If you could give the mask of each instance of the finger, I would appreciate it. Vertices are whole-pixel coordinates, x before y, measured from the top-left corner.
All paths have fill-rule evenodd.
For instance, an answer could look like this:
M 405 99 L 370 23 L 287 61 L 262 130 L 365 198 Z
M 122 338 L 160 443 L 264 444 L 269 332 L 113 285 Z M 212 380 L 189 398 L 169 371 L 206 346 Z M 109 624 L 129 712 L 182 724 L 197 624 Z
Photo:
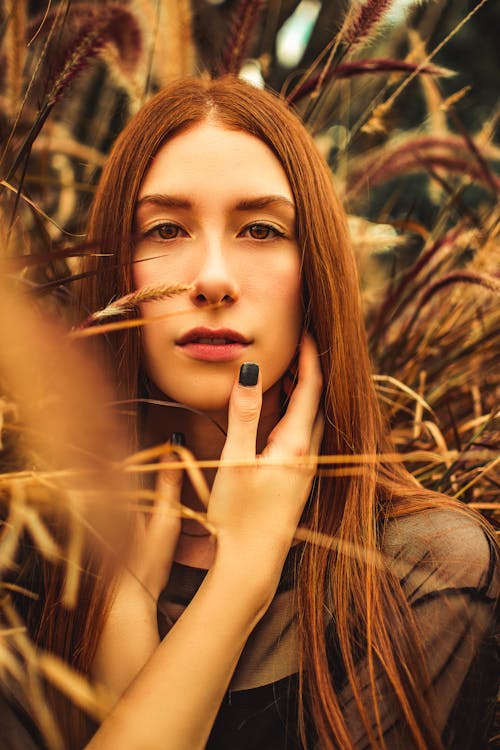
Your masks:
M 311 437 L 319 406 L 322 390 L 322 377 L 316 345 L 309 334 L 305 334 L 301 343 L 299 362 L 298 382 L 291 396 L 287 411 L 269 437 L 268 444 L 263 455 L 304 455 L 310 452 Z
M 180 504 L 183 472 L 179 469 L 167 469 L 158 472 L 156 483 L 156 499 L 153 506 L 147 530 L 147 540 L 152 550 L 157 550 L 159 554 L 165 555 L 165 559 L 169 558 L 174 553 L 180 526 Z M 163 465 L 176 460 L 175 449 L 175 444 L 181 444 L 181 437 L 179 433 L 174 433 L 170 441 L 171 449 L 167 455 L 163 457 L 161 461 Z
M 297 382 L 298 372 L 299 346 L 293 358 L 282 379 L 281 387 L 285 397 L 285 402 L 287 405 Z
M 258 365 L 251 363 L 245 363 L 241 366 L 238 380 L 234 385 L 231 393 L 229 405 L 227 438 L 222 454 L 223 459 L 239 459 L 254 458 L 256 453 L 256 440 L 262 402 L 262 384 Z
M 164 469 L 158 472 L 156 483 L 156 499 L 152 507 L 145 534 L 144 547 L 142 551 L 143 565 L 147 562 L 144 582 L 148 590 L 152 590 L 155 596 L 159 595 L 169 576 L 181 527 L 180 505 L 182 485 L 182 469 Z M 176 461 L 175 446 L 180 439 L 180 435 L 175 433 L 170 440 L 170 449 L 168 453 L 160 458 L 163 465 Z
M 313 456 L 318 456 L 320 451 L 321 444 L 324 432 L 325 420 L 324 414 L 321 408 L 316 417 L 313 427 L 311 436 L 310 453 Z
M 157 502 L 164 506 L 169 506 L 176 508 L 180 503 L 182 480 L 183 473 L 181 469 L 175 469 L 163 468 L 158 472 L 156 482 Z M 169 442 L 169 450 L 159 461 L 164 465 L 177 459 L 176 450 L 176 446 L 184 446 L 185 440 L 182 433 L 173 433 Z

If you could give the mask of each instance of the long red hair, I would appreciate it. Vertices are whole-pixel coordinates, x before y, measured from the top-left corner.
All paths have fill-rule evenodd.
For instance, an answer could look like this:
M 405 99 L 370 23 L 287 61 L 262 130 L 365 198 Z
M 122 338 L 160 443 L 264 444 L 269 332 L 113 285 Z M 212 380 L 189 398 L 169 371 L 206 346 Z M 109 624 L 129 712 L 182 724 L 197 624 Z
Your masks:
M 169 85 L 144 106 L 119 136 L 103 173 L 90 216 L 87 239 L 98 244 L 103 255 L 89 259 L 86 270 L 93 273 L 82 283 L 82 317 L 132 290 L 133 232 L 134 210 L 140 186 L 156 152 L 169 138 L 208 118 L 227 128 L 245 131 L 260 139 L 274 152 L 287 175 L 296 203 L 298 245 L 302 253 L 305 324 L 317 341 L 325 385 L 323 403 L 326 420 L 322 454 L 376 456 L 390 448 L 373 383 L 362 316 L 356 266 L 347 231 L 345 213 L 334 190 L 330 173 L 298 117 L 278 98 L 230 76 L 214 80 L 189 80 Z M 440 738 L 424 698 L 426 679 L 421 651 L 410 612 L 397 580 L 381 567 L 378 556 L 385 522 L 392 515 L 410 512 L 436 504 L 436 498 L 419 487 L 400 466 L 367 461 L 352 475 L 320 477 L 303 516 L 303 523 L 319 540 L 321 534 L 332 539 L 333 545 L 306 543 L 297 574 L 300 675 L 299 720 L 305 745 L 306 713 L 324 749 L 355 749 L 330 676 L 325 628 L 325 607 L 334 613 L 340 654 L 372 748 L 384 747 L 377 709 L 376 672 L 382 672 L 398 703 L 416 748 L 441 748 Z M 140 332 L 135 329 L 112 334 L 106 345 L 121 397 L 135 399 L 141 392 L 141 357 Z M 361 684 L 355 668 L 360 642 L 368 668 L 371 700 L 361 699 Z M 87 654 L 88 665 L 93 657 L 91 646 Z

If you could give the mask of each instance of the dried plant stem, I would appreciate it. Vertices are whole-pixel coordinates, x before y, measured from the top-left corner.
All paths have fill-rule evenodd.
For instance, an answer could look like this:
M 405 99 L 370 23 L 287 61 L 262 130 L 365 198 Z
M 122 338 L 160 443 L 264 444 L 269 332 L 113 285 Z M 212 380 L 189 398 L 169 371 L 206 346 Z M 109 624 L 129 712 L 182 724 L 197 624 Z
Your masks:
M 169 41 L 165 51 L 162 44 L 156 46 L 155 67 L 156 76 L 164 85 L 169 81 L 183 78 L 192 74 L 194 68 L 195 56 L 193 45 L 192 28 L 192 12 L 190 0 L 170 0 L 165 3 L 165 30 L 168 22 L 168 35 Z
M 343 464 L 354 465 L 377 465 L 381 463 L 416 463 L 425 462 L 440 464 L 456 459 L 458 452 L 453 450 L 449 451 L 445 454 L 440 454 L 430 451 L 416 450 L 405 453 L 370 454 L 358 455 L 326 455 L 295 457 L 297 456 L 286 457 L 273 461 L 269 459 L 264 460 L 257 458 L 253 460 L 224 460 L 220 459 L 206 460 L 195 460 L 195 465 L 201 469 L 207 468 L 211 469 L 223 467 L 230 468 L 251 467 L 264 463 L 267 468 L 289 466 L 295 468 L 309 468 L 313 465 Z M 185 469 L 188 465 L 184 460 L 150 464 L 126 464 L 123 471 L 135 473 L 145 473 L 171 469 Z
M 493 469 L 500 464 L 500 455 L 498 457 L 485 466 L 480 469 L 476 477 L 458 491 L 454 496 L 458 499 L 481 479 L 485 477 L 487 473 L 489 473 Z
M 390 382 L 417 402 L 421 407 L 427 409 L 430 413 L 434 413 L 431 407 L 424 399 L 421 394 L 417 392 L 393 376 L 385 375 L 380 375 L 374 374 L 373 379 L 377 382 L 383 381 Z
M 360 5 L 358 2 L 358 9 L 353 11 L 341 33 L 342 39 L 345 45 L 349 47 L 351 51 L 369 40 L 371 36 L 375 33 L 380 23 L 392 5 L 394 0 L 365 0 Z
M 222 53 L 222 61 L 220 73 L 238 73 L 240 69 L 252 39 L 252 35 L 254 31 L 259 18 L 265 4 L 265 0 L 238 0 L 231 20 L 231 24 L 225 48 Z
M 102 687 L 92 685 L 87 678 L 74 670 L 65 662 L 52 654 L 46 653 L 41 653 L 36 660 L 36 669 L 63 693 L 67 695 L 74 704 L 82 708 L 91 716 L 98 721 L 102 721 L 114 705 L 115 699 Z
M 17 110 L 21 96 L 23 80 L 23 72 L 26 56 L 25 38 L 26 16 L 26 0 L 6 0 L 5 11 L 8 18 L 5 36 L 5 44 L 7 49 L 6 96 L 9 114 L 13 117 Z
M 45 61 L 48 48 L 55 31 L 59 17 L 64 11 L 64 3 L 61 2 L 56 9 L 55 16 L 44 44 L 41 52 L 36 61 L 34 70 L 26 88 L 23 98 L 5 144 L 0 161 L 0 168 L 3 167 L 5 158 L 9 152 L 10 145 L 15 134 L 23 111 L 31 91 L 38 79 L 39 70 Z
M 452 30 L 422 61 L 413 73 L 410 74 L 408 78 L 404 80 L 388 99 L 381 105 L 385 112 L 389 111 L 397 99 L 403 91 L 418 74 L 418 69 L 423 66 L 428 65 L 432 60 L 451 39 L 463 28 L 488 0 L 479 0 L 479 2 L 473 7 L 471 11 L 464 16 Z
M 67 336 L 71 339 L 78 339 L 85 338 L 125 329 L 140 327 L 154 323 L 161 320 L 182 315 L 193 315 L 197 310 L 189 309 L 165 313 L 159 315 L 137 318 L 130 320 L 120 321 L 109 323 L 105 323 L 95 327 L 78 328 L 71 331 Z
M 396 305 L 401 303 L 403 293 L 420 272 L 441 249 L 449 247 L 453 244 L 461 232 L 464 227 L 458 226 L 442 237 L 432 243 L 431 247 L 425 252 L 421 256 L 418 260 L 401 279 L 395 289 L 390 292 L 381 307 L 377 318 L 373 326 L 370 337 L 378 342 L 378 336 L 384 325 L 390 312 L 393 311 Z
M 114 301 L 104 308 L 92 314 L 81 324 L 81 328 L 85 328 L 106 318 L 119 316 L 135 311 L 140 304 L 146 302 L 160 301 L 180 294 L 191 290 L 194 286 L 182 284 L 160 285 L 157 284 L 145 286 Z
M 307 79 L 288 96 L 287 100 L 289 104 L 295 104 L 308 95 L 317 96 L 324 83 L 333 80 L 341 80 L 368 74 L 392 73 L 409 73 L 417 71 L 419 75 L 425 75 L 447 77 L 454 74 L 449 70 L 438 66 L 428 65 L 423 67 L 416 63 L 394 59 L 384 58 L 373 58 L 365 60 L 360 60 L 339 65 L 332 69 L 323 68 L 322 72 Z

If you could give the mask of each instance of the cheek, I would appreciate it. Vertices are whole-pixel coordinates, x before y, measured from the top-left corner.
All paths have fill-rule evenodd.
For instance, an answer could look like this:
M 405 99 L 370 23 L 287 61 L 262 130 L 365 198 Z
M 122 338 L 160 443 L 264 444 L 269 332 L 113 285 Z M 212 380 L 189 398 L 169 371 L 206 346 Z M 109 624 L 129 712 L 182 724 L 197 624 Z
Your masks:
M 303 308 L 299 261 L 276 270 L 267 277 L 265 288 L 261 290 L 260 298 L 262 343 L 264 343 L 263 380 L 264 390 L 268 389 L 282 377 L 294 356 L 301 337 L 303 322 Z
M 283 324 L 287 325 L 293 329 L 296 325 L 298 319 L 302 319 L 302 288 L 300 276 L 300 264 L 298 258 L 295 257 L 271 270 L 267 277 L 267 287 L 264 293 L 266 301 L 274 315 L 280 317 Z
M 134 288 L 137 289 L 147 286 L 166 284 L 187 283 L 192 279 L 192 269 L 183 267 L 186 265 L 181 263 L 177 258 L 164 252 L 160 255 L 160 251 L 156 251 L 153 249 L 150 256 L 142 260 L 140 259 L 135 262 L 133 266 L 133 280 Z M 157 253 L 157 257 L 153 256 Z

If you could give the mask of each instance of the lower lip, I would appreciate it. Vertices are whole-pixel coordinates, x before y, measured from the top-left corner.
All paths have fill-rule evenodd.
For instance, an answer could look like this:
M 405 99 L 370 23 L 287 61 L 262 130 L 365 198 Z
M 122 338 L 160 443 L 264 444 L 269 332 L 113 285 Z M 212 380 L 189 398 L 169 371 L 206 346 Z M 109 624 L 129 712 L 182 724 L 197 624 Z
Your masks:
M 201 344 L 193 342 L 182 345 L 180 348 L 190 357 L 197 360 L 215 362 L 228 362 L 236 360 L 240 358 L 247 345 L 240 343 L 222 344 L 218 345 L 212 344 Z

